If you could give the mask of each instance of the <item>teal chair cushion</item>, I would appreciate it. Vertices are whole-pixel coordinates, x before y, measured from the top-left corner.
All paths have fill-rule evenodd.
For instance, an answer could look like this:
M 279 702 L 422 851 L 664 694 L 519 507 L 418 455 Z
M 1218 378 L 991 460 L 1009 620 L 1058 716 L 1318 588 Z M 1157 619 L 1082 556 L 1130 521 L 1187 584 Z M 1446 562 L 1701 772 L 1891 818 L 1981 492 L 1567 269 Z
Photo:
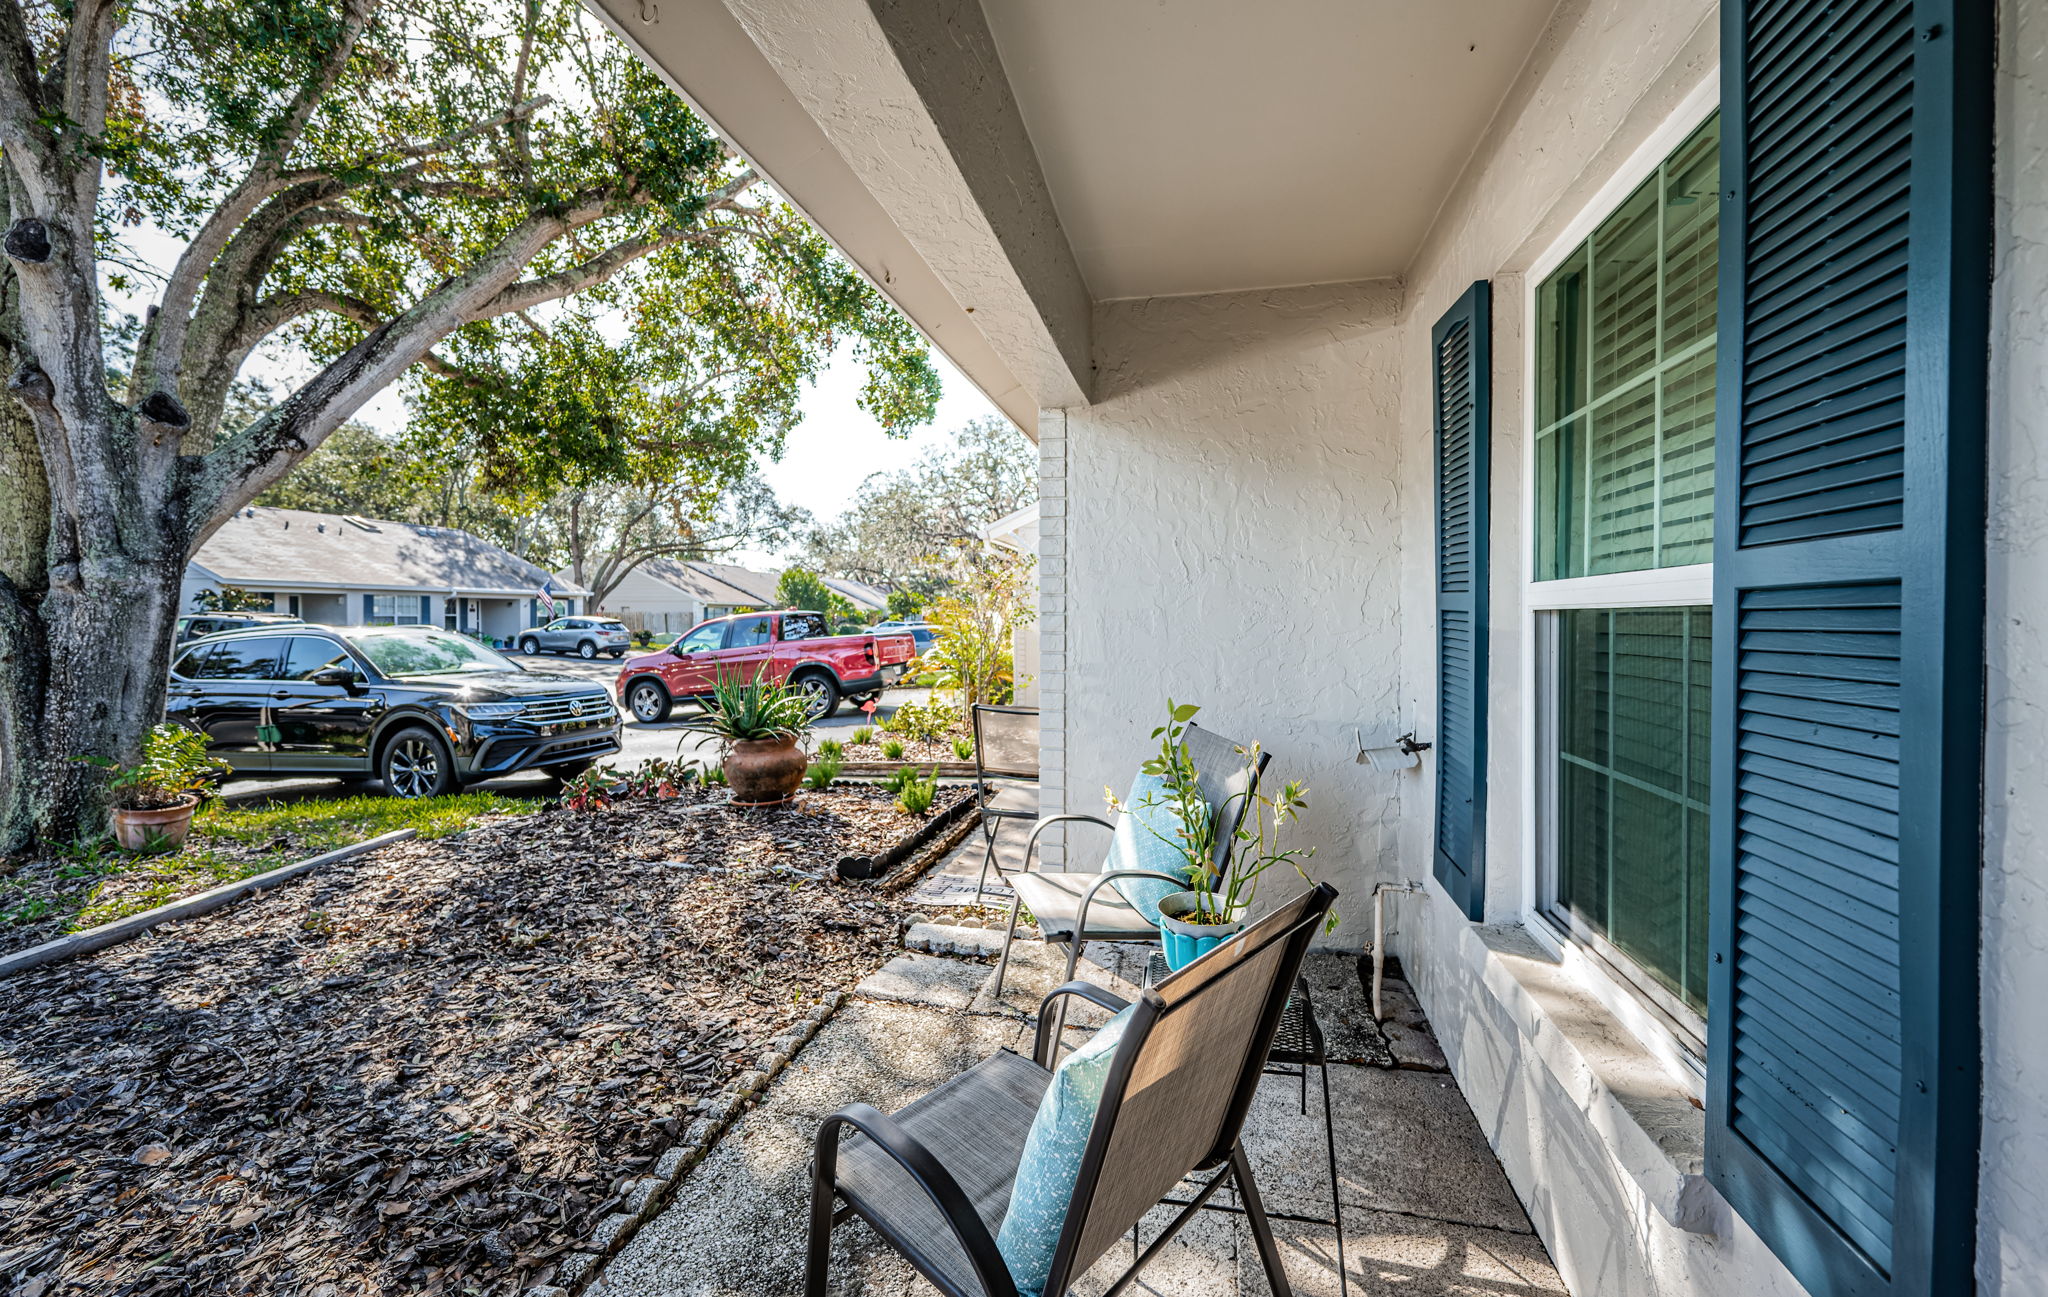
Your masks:
M 1041 1100 L 1027 1137 L 1008 1206 L 995 1242 L 1021 1294 L 1039 1297 L 1048 1281 L 1054 1255 L 1116 1049 L 1133 1009 L 1126 1007 L 1060 1063 Z
M 1178 841 L 1182 823 L 1168 802 L 1163 778 L 1141 772 L 1135 779 L 1117 825 L 1105 871 L 1148 870 L 1185 878 L 1189 869 L 1187 859 L 1170 843 Z M 1154 926 L 1158 926 L 1161 918 L 1158 905 L 1161 899 L 1187 886 L 1149 878 L 1116 879 L 1109 885 Z M 1150 806 L 1142 804 L 1149 798 L 1158 804 Z

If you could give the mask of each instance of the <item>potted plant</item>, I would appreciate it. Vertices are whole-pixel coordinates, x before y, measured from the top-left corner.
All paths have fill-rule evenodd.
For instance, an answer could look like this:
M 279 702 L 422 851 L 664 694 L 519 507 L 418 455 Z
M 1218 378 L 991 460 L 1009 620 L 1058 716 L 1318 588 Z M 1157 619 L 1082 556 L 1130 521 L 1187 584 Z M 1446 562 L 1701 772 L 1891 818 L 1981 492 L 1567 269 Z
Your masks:
M 113 793 L 112 825 L 117 844 L 129 851 L 164 851 L 182 846 L 199 803 L 210 791 L 210 781 L 230 768 L 207 753 L 205 735 L 180 725 L 158 724 L 145 736 L 140 761 L 125 767 L 105 758 L 79 758 L 115 771 L 108 784 Z
M 764 668 L 750 679 L 723 674 L 714 680 L 704 717 L 690 728 L 718 735 L 726 748 L 722 769 L 732 791 L 732 804 L 739 806 L 771 806 L 790 801 L 803 779 L 807 761 L 799 742 L 812 724 L 808 701 L 803 693 L 768 680 Z
M 1184 860 L 1189 889 L 1169 894 L 1158 901 L 1164 954 L 1169 966 L 1178 970 L 1243 930 L 1262 875 L 1275 865 L 1287 864 L 1308 881 L 1301 862 L 1313 856 L 1314 848 L 1283 848 L 1278 845 L 1279 830 L 1306 809 L 1306 787 L 1298 781 L 1286 781 L 1277 797 L 1254 791 L 1238 794 L 1222 807 L 1211 807 L 1200 792 L 1196 772 L 1184 740 L 1185 728 L 1200 708 L 1169 702 L 1169 721 L 1152 735 L 1161 739 L 1161 754 L 1145 763 L 1144 770 L 1162 779 L 1163 792 L 1146 796 L 1143 806 L 1168 808 L 1177 827 L 1170 839 L 1147 823 L 1145 828 L 1174 847 Z M 1214 864 L 1217 826 L 1237 817 L 1242 808 L 1229 875 L 1221 875 Z M 1256 767 L 1259 750 L 1256 743 L 1239 751 L 1249 767 Z

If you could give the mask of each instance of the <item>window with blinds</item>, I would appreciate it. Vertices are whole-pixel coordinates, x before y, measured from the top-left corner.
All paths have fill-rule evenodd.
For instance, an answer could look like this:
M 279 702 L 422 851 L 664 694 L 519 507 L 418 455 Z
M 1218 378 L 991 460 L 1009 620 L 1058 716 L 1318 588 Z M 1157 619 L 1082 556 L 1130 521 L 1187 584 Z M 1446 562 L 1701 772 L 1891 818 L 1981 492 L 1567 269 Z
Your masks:
M 1536 393 L 1538 493 L 1536 580 L 1570 578 L 1708 562 L 1712 553 L 1714 385 L 1720 121 L 1715 116 L 1702 125 L 1541 284 L 1536 295 Z
M 1557 859 L 1555 908 L 1574 928 L 1624 956 L 1693 1013 L 1704 1016 L 1706 1006 L 1709 788 L 1711 749 L 1711 612 L 1703 607 L 1570 610 L 1559 614 L 1557 728 Z

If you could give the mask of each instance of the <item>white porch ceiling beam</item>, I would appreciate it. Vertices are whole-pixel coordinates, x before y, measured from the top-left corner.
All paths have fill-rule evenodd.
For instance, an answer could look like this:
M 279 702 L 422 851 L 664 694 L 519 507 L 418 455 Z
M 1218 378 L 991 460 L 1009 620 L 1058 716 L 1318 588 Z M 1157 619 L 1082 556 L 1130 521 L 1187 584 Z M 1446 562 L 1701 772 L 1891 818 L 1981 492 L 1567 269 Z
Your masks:
M 586 0 L 598 13 L 863 270 L 993 402 L 1034 437 L 1037 409 L 1085 404 L 1091 385 L 1089 295 L 1058 219 L 977 0 L 843 0 Z

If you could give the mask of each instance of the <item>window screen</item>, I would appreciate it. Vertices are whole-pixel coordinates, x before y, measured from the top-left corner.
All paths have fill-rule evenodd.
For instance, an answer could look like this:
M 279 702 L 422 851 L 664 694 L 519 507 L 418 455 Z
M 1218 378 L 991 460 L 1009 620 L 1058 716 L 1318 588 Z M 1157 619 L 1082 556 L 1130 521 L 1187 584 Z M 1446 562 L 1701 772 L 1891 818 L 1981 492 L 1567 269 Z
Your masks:
M 1573 610 L 1560 613 L 1557 777 L 1556 906 L 1571 924 L 1609 943 L 1690 1008 L 1704 1015 L 1706 991 L 1709 772 L 1711 723 L 1711 612 L 1706 608 Z
M 1536 380 L 1538 501 L 1536 579 L 1544 580 L 1701 563 L 1712 559 L 1713 427 L 1719 164 L 1719 117 L 1705 123 L 1537 289 Z

